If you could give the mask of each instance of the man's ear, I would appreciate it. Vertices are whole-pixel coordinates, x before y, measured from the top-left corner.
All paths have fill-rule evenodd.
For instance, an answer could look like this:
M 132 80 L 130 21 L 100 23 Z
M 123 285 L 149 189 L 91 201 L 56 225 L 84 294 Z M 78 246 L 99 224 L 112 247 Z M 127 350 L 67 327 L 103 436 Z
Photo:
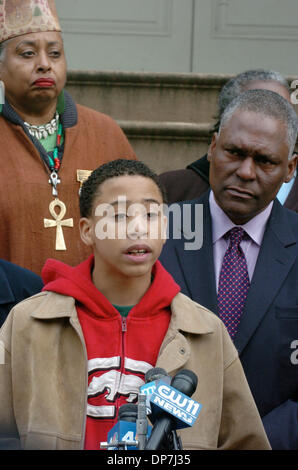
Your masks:
M 290 160 L 289 158 L 288 165 L 288 172 L 285 182 L 289 182 L 292 178 L 294 175 L 295 171 L 297 167 L 298 158 L 298 154 L 294 153 L 293 154 Z
M 93 246 L 94 242 L 93 233 L 93 227 L 91 219 L 85 217 L 80 219 L 79 224 L 80 235 L 83 242 L 85 244 L 88 246 Z
M 209 145 L 207 154 L 207 158 L 210 163 L 212 156 L 212 155 L 215 149 L 217 141 L 218 135 L 219 134 L 215 132 L 212 137 L 212 139 L 210 145 Z

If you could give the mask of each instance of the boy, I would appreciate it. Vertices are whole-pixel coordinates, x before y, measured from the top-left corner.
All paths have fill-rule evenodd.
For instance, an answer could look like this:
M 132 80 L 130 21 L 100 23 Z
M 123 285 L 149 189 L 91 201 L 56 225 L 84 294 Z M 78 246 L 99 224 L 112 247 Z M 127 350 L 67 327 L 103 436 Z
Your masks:
M 146 371 L 155 366 L 163 368 L 173 376 L 181 367 L 193 370 L 199 377 L 198 388 L 192 398 L 203 404 L 202 410 L 193 428 L 181 430 L 183 449 L 270 449 L 268 442 L 234 347 L 221 321 L 214 315 L 180 293 L 178 286 L 157 260 L 164 244 L 165 215 L 159 209 L 165 199 L 156 176 L 140 161 L 117 160 L 98 167 L 83 185 L 80 196 L 80 231 L 83 242 L 93 248 L 94 255 L 78 266 L 71 267 L 54 260 L 48 260 L 43 270 L 44 292 L 21 303 L 14 308 L 0 333 L 0 340 L 5 346 L 5 364 L 0 367 L 0 435 L 5 439 L 20 439 L 22 449 L 98 449 L 117 419 L 117 412 L 121 405 L 135 400 Z

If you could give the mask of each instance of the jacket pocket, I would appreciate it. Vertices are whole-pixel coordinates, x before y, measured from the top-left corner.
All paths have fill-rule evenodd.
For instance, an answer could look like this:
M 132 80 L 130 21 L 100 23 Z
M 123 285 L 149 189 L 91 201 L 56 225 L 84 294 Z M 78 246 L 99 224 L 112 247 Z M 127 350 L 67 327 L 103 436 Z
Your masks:
M 298 320 L 298 308 L 297 306 L 289 307 L 280 307 L 276 306 L 275 309 L 275 314 L 276 318 L 285 319 L 294 319 Z

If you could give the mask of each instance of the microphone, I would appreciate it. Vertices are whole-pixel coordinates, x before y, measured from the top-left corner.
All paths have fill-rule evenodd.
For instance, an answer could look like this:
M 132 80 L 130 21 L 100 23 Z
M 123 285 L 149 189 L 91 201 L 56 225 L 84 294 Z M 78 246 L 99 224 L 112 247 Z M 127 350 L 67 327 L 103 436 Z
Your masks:
M 137 450 L 137 443 L 135 439 L 136 429 L 136 423 L 138 412 L 138 408 L 136 404 L 126 404 L 119 407 L 118 418 L 117 422 L 111 429 L 108 433 L 107 442 L 102 442 L 100 446 L 102 448 L 106 448 L 109 450 L 127 450 L 127 446 L 128 447 L 133 450 Z
M 167 373 L 163 368 L 155 367 L 157 368 L 152 368 L 147 371 L 145 375 L 145 381 L 146 383 L 156 381 L 164 378 L 165 377 L 170 377 Z
M 101 442 L 100 447 L 104 449 L 113 450 L 139 450 L 144 450 L 147 440 L 150 435 L 152 427 L 148 425 L 146 413 L 145 403 L 143 400 L 145 396 L 142 397 L 139 404 L 125 404 L 119 407 L 118 420 L 108 433 L 107 442 Z
M 174 430 L 192 426 L 196 420 L 201 409 L 201 405 L 193 400 L 189 398 L 196 390 L 198 380 L 196 374 L 189 370 L 185 369 L 178 372 L 172 380 L 170 385 L 162 381 L 158 382 L 155 390 L 151 396 L 150 400 L 152 405 L 152 409 L 156 412 L 156 420 L 145 448 L 147 450 L 157 450 L 164 447 L 168 448 L 168 443 L 173 437 Z
M 148 425 L 146 409 L 146 396 L 144 395 L 139 394 L 138 397 L 137 413 L 136 430 L 136 437 L 138 444 L 138 449 L 140 450 L 144 450 L 147 440 L 148 429 Z
M 158 381 L 162 380 L 170 384 L 172 378 L 171 378 L 163 368 L 156 367 L 148 370 L 145 375 L 145 385 L 140 387 L 140 393 L 139 398 L 142 394 L 146 396 L 146 411 L 152 423 L 151 406 L 150 399 L 156 388 Z
M 128 404 L 122 405 L 119 409 L 118 418 L 117 422 L 108 433 L 107 442 L 102 442 L 100 446 L 102 448 L 106 448 L 110 450 L 121 449 L 127 450 L 127 446 L 133 450 L 137 449 L 144 450 L 149 435 L 150 435 L 152 427 L 148 425 L 147 415 L 151 414 L 150 398 L 156 386 L 156 381 L 160 379 L 171 379 L 163 368 L 151 368 L 145 375 L 145 380 L 146 384 L 141 387 L 138 396 L 138 405 L 134 404 Z

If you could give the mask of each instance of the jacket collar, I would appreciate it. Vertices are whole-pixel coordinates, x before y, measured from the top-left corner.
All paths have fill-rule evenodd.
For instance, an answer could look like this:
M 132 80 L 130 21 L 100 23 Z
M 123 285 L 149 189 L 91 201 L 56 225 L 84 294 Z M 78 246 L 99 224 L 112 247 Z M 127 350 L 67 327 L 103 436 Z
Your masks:
M 76 125 L 78 117 L 75 103 L 69 94 L 66 90 L 62 90 L 58 98 L 57 105 L 57 110 L 61 118 L 62 123 L 64 128 L 72 127 Z M 22 126 L 26 134 L 31 138 L 31 137 L 23 121 L 17 113 L 12 107 L 8 101 L 5 101 L 5 103 L 0 105 L 0 112 L 6 119 L 15 124 Z
M 160 349 L 157 361 L 156 366 L 163 368 L 170 373 L 180 368 L 185 367 L 191 358 L 192 352 L 191 345 L 188 339 L 187 333 L 200 335 L 207 334 L 212 334 L 214 331 L 214 321 L 210 312 L 199 304 L 195 304 L 184 294 L 178 293 L 173 300 L 171 305 L 172 315 L 170 324 Z M 196 316 L 195 312 L 195 305 L 199 308 Z
M 292 245 L 296 245 L 297 239 L 295 234 L 292 229 L 289 225 L 287 217 L 287 212 L 277 199 L 275 199 L 268 227 L 269 230 L 272 229 L 279 241 L 283 247 L 287 247 Z
M 39 303 L 38 308 L 31 313 L 31 317 L 39 319 L 51 319 L 76 316 L 75 301 L 73 297 L 63 295 L 48 291 L 44 291 L 36 296 L 43 296 L 43 301 Z
M 198 315 L 194 315 L 194 303 L 187 297 L 179 292 L 174 298 L 171 305 L 172 314 L 170 324 L 160 349 L 156 367 L 162 367 L 169 372 L 171 372 L 185 365 L 191 356 L 191 348 L 186 336 L 182 333 L 203 334 L 208 334 L 213 333 L 214 329 L 212 325 L 210 314 L 205 315 L 206 309 L 197 304 L 198 310 Z M 43 296 L 44 300 L 40 302 L 38 308 L 31 313 L 31 317 L 43 320 L 69 317 L 71 323 L 81 337 L 81 341 L 84 342 L 83 334 L 79 322 L 75 305 L 75 298 L 51 292 L 42 292 L 36 296 Z
M 174 298 L 171 305 L 172 314 L 171 323 L 171 327 L 173 330 L 182 331 L 187 333 L 200 334 L 206 334 L 213 333 L 214 329 L 212 325 L 208 321 L 208 317 L 203 314 L 202 310 L 208 312 L 202 305 L 196 304 L 198 311 L 198 315 L 194 315 L 194 302 L 182 293 L 178 293 Z
M 208 160 L 207 158 L 207 154 L 205 154 L 205 155 L 194 162 L 188 165 L 186 168 L 192 170 L 198 174 L 209 184 L 209 169 L 210 165 Z
M 214 331 L 213 327 L 208 322 L 207 318 L 203 315 L 198 315 L 194 317 L 194 303 L 187 297 L 184 294 L 178 293 L 174 298 L 171 305 L 172 314 L 171 323 L 171 330 L 182 331 L 195 334 L 208 334 Z M 76 317 L 75 300 L 73 297 L 61 295 L 54 292 L 46 291 L 36 295 L 44 297 L 43 301 L 39 304 L 38 308 L 31 313 L 31 317 L 39 319 L 51 319 L 67 317 Z M 198 305 L 198 309 L 208 311 L 203 307 Z

